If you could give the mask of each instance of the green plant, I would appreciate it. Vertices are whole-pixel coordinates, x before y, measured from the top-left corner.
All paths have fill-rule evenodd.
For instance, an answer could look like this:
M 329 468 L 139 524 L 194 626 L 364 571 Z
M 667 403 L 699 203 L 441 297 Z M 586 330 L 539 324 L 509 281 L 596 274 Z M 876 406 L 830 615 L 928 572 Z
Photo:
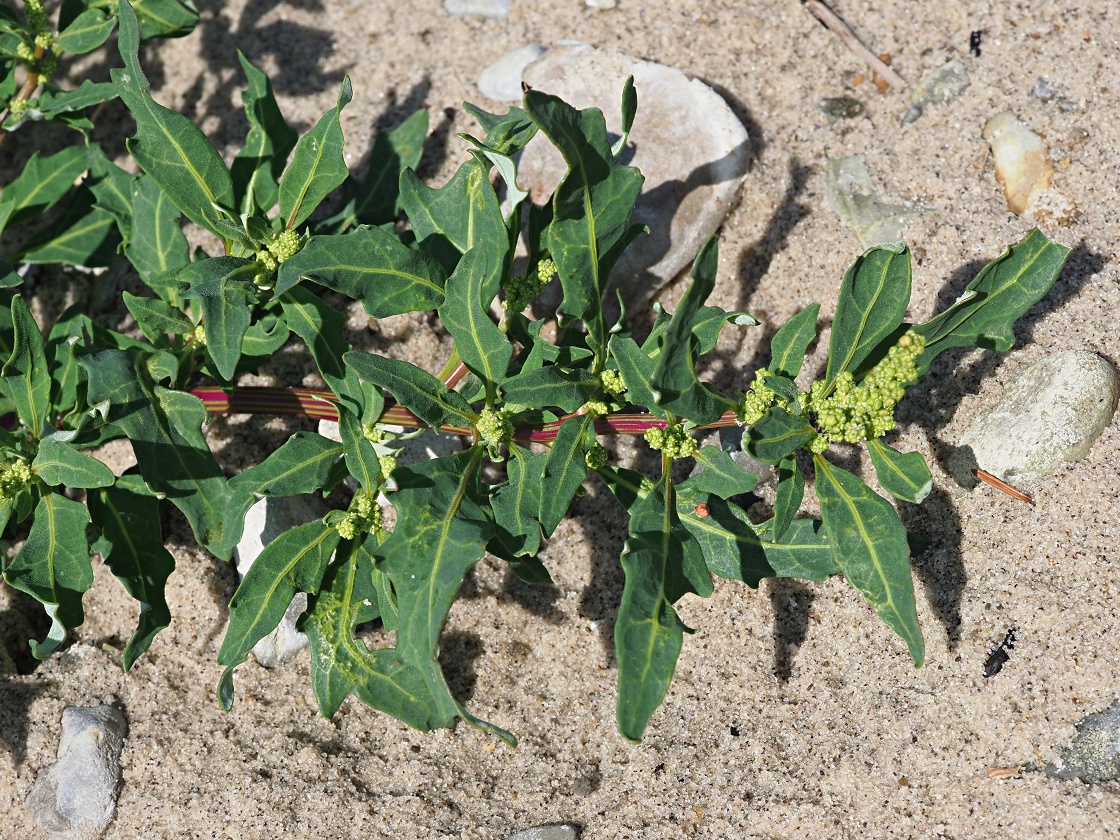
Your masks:
M 795 381 L 816 331 L 817 303 L 793 317 L 772 339 L 773 362 L 736 398 L 719 392 L 697 376 L 725 324 L 754 325 L 753 317 L 704 304 L 716 281 L 717 242 L 707 241 L 695 261 L 689 288 L 672 315 L 658 308 L 650 334 L 639 343 L 622 318 L 612 325 L 602 309 L 608 276 L 624 248 L 643 231 L 630 221 L 643 176 L 617 160 L 637 109 L 632 81 L 623 90 L 624 137 L 611 144 L 602 115 L 533 90 L 505 116 L 467 106 L 486 132 L 483 141 L 468 136 L 472 157 L 442 189 L 429 188 L 414 174 L 427 124 L 422 114 L 377 141 L 371 173 L 359 184 L 346 172 L 339 115 L 352 96 L 345 80 L 335 106 L 301 139 L 285 125 L 266 77 L 244 59 L 249 136 L 229 169 L 196 126 L 153 100 L 138 60 L 140 28 L 131 7 L 121 0 L 119 48 L 125 67 L 112 73 L 114 89 L 137 120 L 129 150 L 144 174 L 132 176 L 107 161 L 92 194 L 114 213 L 124 252 L 153 296 L 123 296 L 143 338 L 109 330 L 72 309 L 43 337 L 19 294 L 12 297 L 0 391 L 20 425 L 1 434 L 0 516 L 10 527 L 31 517 L 25 545 L 4 568 L 5 581 L 42 601 L 54 623 L 46 641 L 32 643 L 36 657 L 48 655 L 83 618 L 81 599 L 92 580 L 91 547 L 141 604 L 140 622 L 123 656 L 126 669 L 170 620 L 162 589 L 174 562 L 163 547 L 155 513 L 164 500 L 183 512 L 201 546 L 229 559 L 252 503 L 260 497 L 331 491 L 348 475 L 357 482 L 347 507 L 281 535 L 259 557 L 230 602 L 230 625 L 219 655 L 221 704 L 234 703 L 233 671 L 277 624 L 297 591 L 310 597 L 301 625 L 311 638 L 313 687 L 323 714 L 330 717 L 349 694 L 424 731 L 465 719 L 513 743 L 512 735 L 473 717 L 448 690 L 437 658 L 441 629 L 464 576 L 487 551 L 531 583 L 551 580 L 537 553 L 593 470 L 629 513 L 625 583 L 615 628 L 619 732 L 636 741 L 665 695 L 686 632 L 673 606 L 684 594 L 711 595 L 713 574 L 755 586 L 765 577 L 823 578 L 843 573 L 905 642 L 916 666 L 924 657 L 904 529 L 891 502 L 825 457 L 832 444 L 866 442 L 880 486 L 894 497 L 919 502 L 932 483 L 921 454 L 897 452 L 880 439 L 894 427 L 894 407 L 940 352 L 954 346 L 1010 349 L 1013 323 L 1051 287 L 1069 251 L 1035 231 L 987 266 L 949 310 L 921 325 L 904 323 L 911 282 L 908 250 L 901 244 L 870 249 L 854 263 L 841 284 L 824 377 L 802 392 Z M 361 302 L 371 318 L 434 309 L 455 343 L 440 377 L 407 362 L 352 349 L 342 337 L 342 316 L 321 297 L 324 288 Z M 337 417 L 342 443 L 299 432 L 260 463 L 228 480 L 202 435 L 207 411 L 244 408 Z M 734 500 L 759 481 L 717 447 L 696 445 L 695 429 L 747 424 L 748 449 L 780 471 L 774 515 L 756 524 Z M 262 364 L 294 335 L 306 345 L 329 392 L 248 392 L 229 383 Z M 533 206 L 517 185 L 514 155 L 539 131 L 560 148 L 569 172 L 546 206 Z M 413 466 L 397 466 L 387 425 L 453 430 L 468 440 L 464 452 Z M 661 457 L 652 477 L 614 463 L 597 437 L 641 433 Z M 522 310 L 537 291 L 558 277 L 562 295 L 555 343 Z M 138 467 L 117 477 L 83 450 L 120 436 L 131 440 Z M 812 457 L 821 517 L 798 519 L 804 488 L 798 449 Z M 220 238 L 223 254 L 188 253 L 181 216 Z M 397 636 L 396 647 L 370 647 L 354 628 L 374 620 Z M 526 222 L 529 272 L 514 276 L 512 252 Z M 672 480 L 674 460 L 691 457 L 703 470 L 680 484 Z M 317 205 L 341 187 L 342 210 L 315 222 Z M 383 492 L 396 511 L 396 526 L 387 532 L 377 499 Z M 509 209 L 504 214 L 490 179 L 495 169 L 505 183 Z M 499 323 L 488 312 L 498 296 L 506 302 Z M 86 490 L 87 506 L 72 499 L 66 488 Z

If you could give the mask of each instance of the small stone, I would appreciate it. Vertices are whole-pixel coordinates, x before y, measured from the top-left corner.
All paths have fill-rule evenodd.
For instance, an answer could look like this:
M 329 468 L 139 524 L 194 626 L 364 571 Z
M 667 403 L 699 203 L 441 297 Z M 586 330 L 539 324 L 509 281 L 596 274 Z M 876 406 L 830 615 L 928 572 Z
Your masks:
M 55 764 L 39 774 L 25 803 L 37 828 L 51 840 L 93 840 L 101 836 L 115 816 L 117 793 L 121 778 L 120 756 L 128 726 L 123 713 L 112 705 L 89 707 L 65 707 L 62 716 L 62 730 Z
M 908 124 L 917 120 L 927 106 L 946 103 L 960 96 L 969 86 L 970 80 L 966 65 L 958 59 L 952 59 L 929 73 L 917 85 L 911 95 L 911 106 L 902 119 L 903 124 Z
M 523 95 L 522 88 L 522 74 L 525 68 L 545 52 L 545 48 L 539 45 L 531 44 L 514 50 L 503 55 L 484 69 L 478 78 L 477 85 L 481 93 L 491 100 L 505 102 L 521 101 Z
M 962 485 L 974 485 L 971 469 L 978 467 L 1025 492 L 1033 490 L 1065 461 L 1076 461 L 1085 457 L 1095 441 L 1111 421 L 1120 393 L 1120 376 L 1111 364 L 1093 352 L 1068 350 L 1052 354 L 1037 361 L 1009 382 L 999 402 L 964 433 L 957 449 L 950 458 L 951 471 Z
M 609 10 L 617 7 L 617 0 L 585 0 L 586 6 L 602 10 Z
M 899 241 L 910 224 L 927 211 L 913 201 L 906 205 L 892 204 L 884 201 L 875 194 L 875 188 L 862 155 L 828 160 L 824 172 L 824 181 L 826 200 L 835 213 L 852 228 L 863 248 Z
M 1003 187 L 1009 211 L 1021 216 L 1049 189 L 1054 170 L 1041 137 L 1026 126 L 1010 111 L 1004 111 L 988 119 L 981 136 L 990 143 L 995 163 L 996 177 Z
M 1088 715 L 1076 725 L 1077 734 L 1069 746 L 1060 751 L 1057 762 L 1045 765 L 1043 772 L 1049 777 L 1063 780 L 1078 779 L 1089 785 L 1120 778 L 1120 701 L 1116 701 L 1103 711 Z
M 512 0 L 444 0 L 444 7 L 447 12 L 453 15 L 475 15 L 487 18 L 496 19 L 503 18 L 508 15 L 512 4 Z
M 517 831 L 507 836 L 506 840 L 576 840 L 578 833 L 577 827 L 571 824 L 554 824 L 528 828 Z
M 243 578 L 265 547 L 280 534 L 321 517 L 326 512 L 318 496 L 290 496 L 286 497 L 264 497 L 253 505 L 246 516 L 243 536 L 235 551 L 236 569 Z M 264 667 L 272 668 L 291 660 L 309 643 L 308 637 L 295 629 L 298 619 L 307 607 L 307 593 L 297 592 L 277 627 L 254 646 L 252 652 L 256 661 Z
M 833 97 L 822 100 L 818 105 L 818 112 L 827 119 L 829 126 L 841 120 L 856 118 L 864 113 L 864 106 L 859 100 L 849 97 Z
M 611 138 L 617 138 L 621 130 L 620 104 L 624 80 L 633 74 L 637 98 L 637 116 L 626 147 L 619 156 L 620 162 L 640 168 L 646 181 L 632 217 L 633 223 L 647 225 L 651 232 L 625 251 L 613 273 L 631 304 L 643 302 L 686 267 L 735 205 L 749 159 L 750 143 L 746 130 L 722 97 L 701 81 L 671 67 L 634 58 L 612 50 L 600 50 L 586 44 L 565 44 L 549 50 L 525 70 L 524 81 L 534 89 L 553 94 L 579 109 L 597 107 L 604 113 Z M 567 167 L 560 154 L 541 133 L 525 148 L 518 172 L 520 185 L 529 189 L 536 204 L 545 203 L 563 177 Z
M 1048 81 L 1043 78 L 1038 78 L 1033 88 L 1032 93 L 1035 97 L 1043 101 L 1050 101 L 1055 95 L 1055 91 Z

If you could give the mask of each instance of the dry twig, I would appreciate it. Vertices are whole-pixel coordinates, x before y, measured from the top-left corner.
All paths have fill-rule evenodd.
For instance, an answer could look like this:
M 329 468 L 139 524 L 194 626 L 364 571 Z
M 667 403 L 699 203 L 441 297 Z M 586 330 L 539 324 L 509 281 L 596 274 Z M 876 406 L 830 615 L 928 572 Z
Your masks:
M 802 5 L 832 32 L 836 34 L 849 49 L 859 56 L 887 81 L 900 89 L 904 89 L 908 86 L 904 79 L 872 51 L 861 43 L 848 24 L 824 3 L 819 0 L 802 0 Z

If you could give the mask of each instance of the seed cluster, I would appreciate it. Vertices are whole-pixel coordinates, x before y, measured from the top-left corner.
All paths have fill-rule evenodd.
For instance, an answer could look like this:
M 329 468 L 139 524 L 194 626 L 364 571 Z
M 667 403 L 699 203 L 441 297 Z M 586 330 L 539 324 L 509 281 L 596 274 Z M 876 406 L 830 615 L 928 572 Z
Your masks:
M 533 270 L 525 275 L 519 275 L 511 277 L 504 287 L 505 297 L 503 301 L 503 307 L 507 314 L 521 312 L 528 306 L 531 300 L 552 278 L 556 273 L 556 265 L 552 259 L 543 259 L 537 263 Z
M 654 427 L 645 432 L 644 438 L 652 449 L 661 451 L 671 459 L 685 458 L 694 456 L 698 450 L 698 446 L 695 440 L 682 425 L 673 425 L 662 428 Z

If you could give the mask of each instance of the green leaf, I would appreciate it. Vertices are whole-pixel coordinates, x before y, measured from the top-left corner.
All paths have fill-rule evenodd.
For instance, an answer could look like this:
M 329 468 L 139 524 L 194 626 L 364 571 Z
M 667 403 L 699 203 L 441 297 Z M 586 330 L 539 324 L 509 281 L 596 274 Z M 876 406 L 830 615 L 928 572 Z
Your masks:
M 610 338 L 610 353 L 615 362 L 626 387 L 626 399 L 632 404 L 643 407 L 662 419 L 669 419 L 671 415 L 664 407 L 658 405 L 650 383 L 657 364 L 628 336 L 615 335 Z
M 12 353 L 0 370 L 0 377 L 4 380 L 7 390 L 14 402 L 20 420 L 30 431 L 33 438 L 43 437 L 49 427 L 50 397 L 51 383 L 42 335 L 22 296 L 18 294 L 12 297 L 11 314 L 14 330 Z
M 350 351 L 344 355 L 344 362 L 363 379 L 385 389 L 422 421 L 435 429 L 445 425 L 460 426 L 473 426 L 475 415 L 465 398 L 425 371 L 407 362 L 389 359 L 360 351 Z
M 798 512 L 804 495 L 804 478 L 795 454 L 792 453 L 781 459 L 778 465 L 778 481 L 774 505 L 774 515 L 771 521 L 771 537 L 776 540 L 780 540 Z
M 582 369 L 567 370 L 557 365 L 548 366 L 523 372 L 505 381 L 502 386 L 502 392 L 507 403 L 514 403 L 538 408 L 555 407 L 566 413 L 573 413 L 587 402 L 600 388 L 599 379 Z
M 6 185 L 0 195 L 0 232 L 14 224 L 40 216 L 65 196 L 87 168 L 88 154 L 83 146 L 71 146 L 51 156 L 41 158 L 38 151 L 34 152 L 28 160 L 19 176 Z
M 841 285 L 831 333 L 825 382 L 830 390 L 839 374 L 846 371 L 854 373 L 883 340 L 889 337 L 904 320 L 911 293 L 910 253 L 905 243 L 872 247 L 858 258 L 847 271 Z
M 120 26 L 118 44 L 126 68 L 111 70 L 111 77 L 119 95 L 136 120 L 136 135 L 126 143 L 130 154 L 188 219 L 222 237 L 221 231 L 213 220 L 220 218 L 234 206 L 233 184 L 222 158 L 198 128 L 187 118 L 155 102 L 151 97 L 149 84 L 139 64 L 138 51 L 141 34 L 133 8 L 126 0 L 120 0 Z
M 159 501 L 147 488 L 139 475 L 126 475 L 119 479 L 115 486 L 103 488 L 87 495 L 91 519 L 101 534 L 91 548 L 101 553 L 107 566 L 133 599 L 139 602 L 140 612 L 136 629 L 126 645 L 122 655 L 123 670 L 128 671 L 137 658 L 148 649 L 155 635 L 170 624 L 171 616 L 165 597 L 165 584 L 175 567 L 174 558 L 164 546 L 159 517 Z
M 579 415 L 562 422 L 547 458 L 543 477 L 544 485 L 549 491 L 542 493 L 539 520 L 546 536 L 550 536 L 566 514 L 571 502 L 587 475 L 586 455 L 595 442 L 593 418 L 589 415 Z
M 65 52 L 72 54 L 84 54 L 101 46 L 107 39 L 116 25 L 115 17 L 106 16 L 102 11 L 95 9 L 87 9 L 59 33 L 55 44 Z
M 139 19 L 139 35 L 142 41 L 157 37 L 179 37 L 189 34 L 198 22 L 198 13 L 192 3 L 179 0 L 134 0 L 133 4 Z
M 98 145 L 89 149 L 89 175 L 84 183 L 94 195 L 96 206 L 111 214 L 115 220 L 122 239 L 127 246 L 130 239 L 133 221 L 132 181 L 136 176 L 130 174 L 108 159 Z
M 626 146 L 635 117 L 637 108 L 637 96 L 635 88 L 633 75 L 629 75 L 624 83 L 621 102 L 621 135 L 612 146 L 612 155 L 616 157 L 620 155 Z
M 1036 228 L 1018 243 L 1012 245 L 977 274 L 960 299 L 951 308 L 923 324 L 912 327 L 913 331 L 925 337 L 927 343 L 924 351 L 916 361 L 919 377 L 924 376 L 934 358 L 943 351 L 952 347 L 978 347 L 1006 351 L 1014 344 L 1013 325 L 1028 309 L 1048 292 L 1059 275 L 1070 252 L 1069 248 L 1052 242 Z
M 146 337 L 155 344 L 161 341 L 165 332 L 174 335 L 185 335 L 193 332 L 194 326 L 188 317 L 181 311 L 159 299 L 135 296 L 124 290 L 122 296 L 124 303 Z
M 414 169 L 419 165 L 429 125 L 428 110 L 420 108 L 391 131 L 377 133 L 370 155 L 370 164 L 364 180 L 352 187 L 354 201 L 352 221 L 347 224 L 379 225 L 392 221 L 400 209 L 400 180 L 402 172 L 407 169 Z
M 238 59 L 247 79 L 248 85 L 242 96 L 246 116 L 249 123 L 249 131 L 242 149 L 238 153 L 231 167 L 236 206 L 245 214 L 251 216 L 259 212 L 267 212 L 276 204 L 279 194 L 279 181 L 289 155 L 296 144 L 298 135 L 286 122 L 276 102 L 270 79 L 238 50 Z
M 523 109 L 512 106 L 506 114 L 493 114 L 471 103 L 463 103 L 464 110 L 475 118 L 486 133 L 484 144 L 487 148 L 503 155 L 511 156 L 525 148 L 537 132 L 537 126 Z
M 868 441 L 868 450 L 881 487 L 896 498 L 915 503 L 920 503 L 927 497 L 932 488 L 932 476 L 921 453 L 913 452 L 903 454 L 878 440 L 873 439 Z
M 820 308 L 820 303 L 813 303 L 789 319 L 775 334 L 771 341 L 772 360 L 769 366 L 770 371 L 794 379 L 800 371 L 809 346 L 816 337 L 816 324 Z
M 671 478 L 667 470 L 662 479 L 650 493 L 630 506 L 629 537 L 621 558 L 625 582 L 614 631 L 616 657 L 618 664 L 618 692 L 616 712 L 618 730 L 627 740 L 639 741 L 650 718 L 666 694 L 682 644 L 683 633 L 689 631 L 673 609 L 673 604 L 691 589 L 682 568 L 687 553 L 701 554 L 700 545 L 678 521 Z
M 241 354 L 241 343 L 251 319 L 251 305 L 255 300 L 257 291 L 253 281 L 260 269 L 255 260 L 239 257 L 217 257 L 192 263 L 179 272 L 176 279 L 187 286 L 183 295 L 199 303 L 208 351 L 222 377 L 228 381 L 232 378 Z
M 316 593 L 332 555 L 339 542 L 338 532 L 320 520 L 298 526 L 282 533 L 266 545 L 244 576 L 229 605 L 229 625 L 218 656 L 218 663 L 227 667 L 227 673 L 243 663 L 254 646 L 276 628 L 297 592 Z
M 280 215 L 287 229 L 293 229 L 305 220 L 326 196 L 342 184 L 348 175 L 348 171 L 343 151 L 345 142 L 340 123 L 341 110 L 354 98 L 349 76 L 342 83 L 335 107 L 321 118 L 314 128 L 296 143 L 291 162 L 283 174 L 279 188 Z
M 751 455 L 769 464 L 777 464 L 794 453 L 798 447 L 805 445 L 817 434 L 804 417 L 791 415 L 787 410 L 778 406 L 772 406 L 761 420 L 751 426 L 748 433 L 749 439 L 747 450 Z
M 32 471 L 49 486 L 56 487 L 60 485 L 72 488 L 98 488 L 112 485 L 116 479 L 112 471 L 102 462 L 73 448 L 69 445 L 44 437 L 39 443 L 39 449 L 31 465 Z
M 115 216 L 95 205 L 94 194 L 83 184 L 74 193 L 61 216 L 25 243 L 11 258 L 30 263 L 63 263 L 87 267 L 107 267 L 113 261 L 119 241 Z
M 725 452 L 718 447 L 709 445 L 702 447 L 695 457 L 697 465 L 701 470 L 679 485 L 678 489 L 682 491 L 686 488 L 705 494 L 713 494 L 723 499 L 754 490 L 758 483 L 759 477 L 740 466 Z
M 44 118 L 48 119 L 81 111 L 117 98 L 116 87 L 110 82 L 95 82 L 87 78 L 75 90 L 62 90 L 51 87 L 47 87 L 38 99 L 36 107 L 43 114 Z
M 540 547 L 541 535 L 539 513 L 544 492 L 543 478 L 547 453 L 534 453 L 515 444 L 510 444 L 510 457 L 507 462 L 508 481 L 495 489 L 491 497 L 496 529 L 495 538 L 510 556 L 516 557 L 535 556 Z
M 93 405 L 109 400 L 109 421 L 129 438 L 141 471 L 153 491 L 163 494 L 184 513 L 198 542 L 220 558 L 227 559 L 233 547 L 224 525 L 224 516 L 229 500 L 229 491 L 224 474 L 209 450 L 201 428 L 207 414 L 202 402 L 191 394 L 167 389 L 154 383 L 148 371 L 145 357 L 135 351 L 105 350 L 78 359 L 88 376 L 88 402 Z
M 381 470 L 378 458 L 371 442 L 365 437 L 359 420 L 345 406 L 339 405 L 338 410 L 338 427 L 344 451 L 345 463 L 350 474 L 358 480 L 363 490 L 368 494 L 376 494 L 381 483 Z
M 185 266 L 191 261 L 188 242 L 180 227 L 181 214 L 169 197 L 150 176 L 141 176 L 133 180 L 131 196 L 132 233 L 124 253 L 145 282 L 156 276 Z
M 726 412 L 736 410 L 735 402 L 699 380 L 695 370 L 695 364 L 699 354 L 699 340 L 693 333 L 693 327 L 699 310 L 714 287 L 718 261 L 718 239 L 712 236 L 702 247 L 696 258 L 690 275 L 692 281 L 669 325 L 661 352 L 650 384 L 659 405 L 673 414 L 684 417 L 698 424 L 713 423 Z
M 29 641 L 35 659 L 45 659 L 63 643 L 69 630 L 84 623 L 82 596 L 94 582 L 86 533 L 89 516 L 86 506 L 56 493 L 48 492 L 42 495 L 36 507 L 26 542 L 4 571 L 4 580 L 14 588 L 32 596 L 43 605 L 53 624 L 43 642 Z
M 610 273 L 625 247 L 642 228 L 631 225 L 631 215 L 644 179 L 638 169 L 615 162 L 602 113 L 598 109 L 576 110 L 556 97 L 536 91 L 528 91 L 524 98 L 525 110 L 560 151 L 568 165 L 568 172 L 554 193 L 552 201 L 553 218 L 547 232 L 547 247 L 556 263 L 564 295 L 557 312 L 561 319 L 580 318 L 587 324 L 589 345 L 598 355 L 606 351 L 607 327 L 602 314 L 601 303 Z
M 439 263 L 424 253 L 410 249 L 391 234 L 377 228 L 357 228 L 345 234 L 313 237 L 307 245 L 281 265 L 277 276 L 276 293 L 281 294 L 293 287 L 304 277 L 361 302 L 370 317 L 381 318 L 408 312 L 435 309 L 443 302 L 446 278 Z
M 351 348 L 344 338 L 345 317 L 313 293 L 302 288 L 293 288 L 279 296 L 284 321 L 307 345 L 326 384 L 340 399 L 349 400 L 354 407 L 362 404 L 362 389 L 357 374 L 345 366 L 344 355 Z
M 915 666 L 920 666 L 924 659 L 924 644 L 917 618 L 914 590 L 911 578 L 906 533 L 893 506 L 868 488 L 858 477 L 835 466 L 819 455 L 815 455 L 816 485 L 824 528 L 836 563 L 846 578 L 876 609 L 883 621 L 905 641 Z
M 697 311 L 695 316 L 692 330 L 694 335 L 698 340 L 698 357 L 711 352 L 716 346 L 720 334 L 724 325 L 730 323 L 736 326 L 758 326 L 760 322 L 748 313 L 740 311 L 728 312 L 717 306 L 702 306 Z
M 73 353 L 73 347 L 79 336 L 96 332 L 85 310 L 85 303 L 75 303 L 64 311 L 49 333 L 43 350 L 47 359 L 51 386 L 50 403 L 56 415 L 66 415 L 77 405 L 81 371 Z
M 505 335 L 490 318 L 488 308 L 497 293 L 503 270 L 503 251 L 490 245 L 480 245 L 468 251 L 461 259 L 454 273 L 448 278 L 443 302 L 439 308 L 440 319 L 455 341 L 455 347 L 465 365 L 486 384 L 488 394 L 492 395 L 493 385 L 500 385 L 505 381 L 508 367 L 513 355 L 513 346 Z

